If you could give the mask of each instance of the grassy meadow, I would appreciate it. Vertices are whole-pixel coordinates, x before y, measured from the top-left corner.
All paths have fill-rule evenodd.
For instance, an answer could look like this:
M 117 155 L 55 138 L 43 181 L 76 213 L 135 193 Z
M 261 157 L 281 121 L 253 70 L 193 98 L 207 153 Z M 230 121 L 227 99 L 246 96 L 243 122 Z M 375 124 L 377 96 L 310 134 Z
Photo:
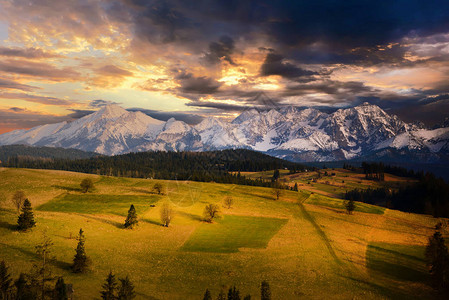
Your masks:
M 380 299 L 384 298 L 409 299 L 434 297 L 424 261 L 424 248 L 437 220 L 428 216 L 405 213 L 359 203 L 353 215 L 346 214 L 343 208 L 343 201 L 337 197 L 354 186 L 363 187 L 378 185 L 346 170 L 336 170 L 325 189 L 318 183 L 308 184 L 313 172 L 301 174 L 283 174 L 290 184 L 298 181 L 300 192 L 285 191 L 279 201 L 275 201 L 271 189 L 267 188 L 199 182 L 118 178 L 59 171 L 0 168 L 0 260 L 6 260 L 15 279 L 22 272 L 28 272 L 38 259 L 34 247 L 41 242 L 44 231 L 54 242 L 52 250 L 55 259 L 52 263 L 53 274 L 63 276 L 66 282 L 74 284 L 75 299 L 99 299 L 101 287 L 108 272 L 113 271 L 117 277 L 129 276 L 134 284 L 138 299 L 202 299 L 205 289 L 209 289 L 215 299 L 220 290 L 235 285 L 239 288 L 241 297 L 251 293 L 254 300 L 260 297 L 260 282 L 266 279 L 270 284 L 273 299 Z M 32 203 L 37 225 L 31 232 L 20 233 L 15 230 L 17 214 L 10 200 L 16 190 L 23 190 Z M 91 270 L 85 274 L 73 274 L 70 270 L 77 242 L 75 236 L 81 227 L 86 235 L 86 252 L 92 261 Z M 220 205 L 221 218 L 211 224 L 201 221 L 204 208 L 209 202 Z M 169 228 L 161 226 L 159 215 L 161 204 L 168 200 L 176 213 Z M 123 229 L 123 224 L 130 204 L 135 205 L 139 219 L 139 226 L 132 230 Z M 95 185 L 95 191 L 84 194 L 79 190 L 79 184 L 83 178 L 91 178 Z M 164 192 L 161 196 L 151 192 L 156 181 L 164 186 Z M 230 195 L 235 201 L 230 209 L 224 207 L 223 200 Z M 389 178 L 392 184 L 406 180 L 399 178 Z M 271 176 L 267 172 L 250 176 Z

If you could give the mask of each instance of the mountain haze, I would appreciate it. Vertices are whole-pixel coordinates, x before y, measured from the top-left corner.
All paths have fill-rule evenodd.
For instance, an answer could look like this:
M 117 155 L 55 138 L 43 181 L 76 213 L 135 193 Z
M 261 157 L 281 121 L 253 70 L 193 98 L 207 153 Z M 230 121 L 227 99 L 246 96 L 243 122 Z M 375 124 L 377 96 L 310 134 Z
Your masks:
M 377 106 L 365 103 L 352 108 L 340 109 L 330 114 L 312 108 L 302 109 L 291 107 L 261 111 L 254 109 L 247 110 L 230 122 L 211 117 L 194 126 L 172 118 L 165 122 L 150 117 L 140 112 L 130 112 L 117 105 L 106 105 L 98 111 L 72 122 L 64 122 L 39 126 L 26 130 L 17 130 L 0 135 L 0 145 L 23 144 L 37 146 L 72 148 L 109 155 L 155 150 L 166 151 L 200 151 L 245 148 L 267 153 L 273 156 L 294 161 L 329 161 L 359 158 L 388 149 L 406 150 L 405 153 L 425 153 L 423 160 L 437 161 L 449 153 L 449 127 L 427 129 L 415 124 L 409 124 L 402 121 L 396 116 L 387 113 Z

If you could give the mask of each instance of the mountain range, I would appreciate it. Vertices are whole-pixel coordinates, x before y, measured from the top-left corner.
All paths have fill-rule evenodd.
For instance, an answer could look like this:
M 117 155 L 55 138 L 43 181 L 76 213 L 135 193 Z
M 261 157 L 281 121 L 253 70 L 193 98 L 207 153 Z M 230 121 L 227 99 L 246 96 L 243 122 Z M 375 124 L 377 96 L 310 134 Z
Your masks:
M 449 153 L 449 128 L 446 123 L 437 128 L 429 129 L 417 123 L 411 124 L 401 121 L 397 116 L 389 114 L 377 106 L 365 103 L 356 107 L 340 109 L 332 113 L 326 113 L 313 108 L 300 109 L 295 107 L 285 107 L 263 111 L 252 109 L 246 110 L 230 122 L 212 117 L 205 118 L 201 123 L 193 126 L 173 118 L 166 121 L 158 120 L 138 111 L 130 112 L 115 104 L 104 106 L 98 111 L 71 122 L 42 125 L 26 130 L 16 130 L 0 135 L 0 145 L 22 144 L 36 146 L 71 148 L 108 155 L 147 151 L 203 151 L 241 148 L 255 150 L 277 157 L 293 161 L 331 161 L 357 159 L 372 157 L 380 160 L 384 157 L 400 157 L 403 161 L 411 158 L 425 162 L 446 161 Z

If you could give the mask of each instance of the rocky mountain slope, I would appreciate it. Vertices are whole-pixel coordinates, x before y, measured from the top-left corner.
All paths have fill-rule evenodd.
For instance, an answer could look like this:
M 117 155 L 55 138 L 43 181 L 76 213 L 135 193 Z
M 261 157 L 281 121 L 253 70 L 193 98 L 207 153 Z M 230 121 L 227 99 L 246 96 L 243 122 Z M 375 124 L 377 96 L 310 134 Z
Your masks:
M 247 110 L 230 122 L 211 117 L 205 119 L 199 124 L 192 126 L 172 118 L 165 122 L 150 117 L 140 112 L 130 112 L 117 105 L 108 105 L 94 113 L 69 123 L 65 122 L 40 126 L 27 130 L 17 130 L 0 135 L 0 145 L 20 144 L 80 149 L 110 155 L 153 150 L 170 151 L 198 151 L 243 148 L 260 151 L 278 157 L 296 161 L 330 161 L 359 158 L 377 153 L 382 153 L 382 149 L 396 149 L 406 153 L 425 153 L 431 156 L 433 161 L 438 161 L 439 157 L 446 157 L 449 152 L 449 127 L 426 129 L 416 125 L 405 123 L 395 116 L 387 113 L 377 106 L 365 103 L 356 107 L 337 110 L 331 115 L 312 108 L 300 109 L 293 107 L 285 107 L 277 110 L 259 111 L 255 109 Z

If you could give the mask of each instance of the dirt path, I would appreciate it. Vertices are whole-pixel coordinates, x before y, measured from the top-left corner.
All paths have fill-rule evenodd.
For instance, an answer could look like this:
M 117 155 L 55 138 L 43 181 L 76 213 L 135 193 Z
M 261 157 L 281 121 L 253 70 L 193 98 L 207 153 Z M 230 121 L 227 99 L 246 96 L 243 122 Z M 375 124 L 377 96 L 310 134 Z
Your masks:
M 303 204 L 308 198 L 306 198 L 297 202 L 300 209 L 306 220 L 310 222 L 324 243 L 335 262 L 340 266 L 342 265 L 342 261 L 338 258 L 333 248 L 329 239 L 326 234 L 316 222 L 315 220 L 309 213 L 305 208 Z

